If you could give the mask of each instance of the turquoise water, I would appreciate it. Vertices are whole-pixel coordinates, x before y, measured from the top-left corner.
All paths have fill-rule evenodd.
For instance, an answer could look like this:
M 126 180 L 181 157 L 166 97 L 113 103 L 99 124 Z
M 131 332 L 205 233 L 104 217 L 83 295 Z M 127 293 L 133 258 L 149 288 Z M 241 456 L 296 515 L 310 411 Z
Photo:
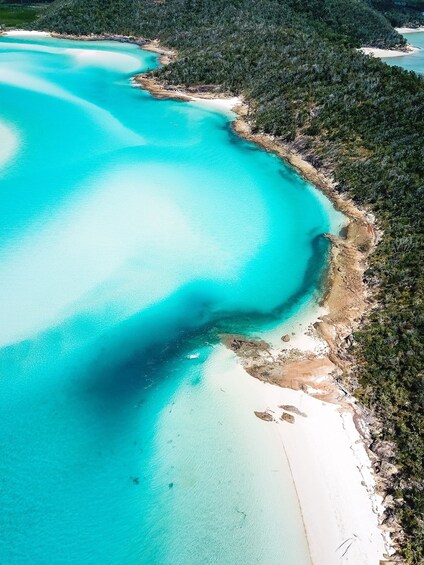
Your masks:
M 337 217 L 327 201 L 280 160 L 233 135 L 230 125 L 231 116 L 193 104 L 157 100 L 131 85 L 131 75 L 156 67 L 157 56 L 131 45 L 108 42 L 77 42 L 36 36 L 0 37 L 0 323 L 0 454 L 0 563 L 10 565 L 78 564 L 167 565 L 256 563 L 309 564 L 308 550 L 296 496 L 285 457 L 276 456 L 272 427 L 256 419 L 242 401 L 243 391 L 230 376 L 234 361 L 216 347 L 216 331 L 246 331 L 279 321 L 308 302 L 319 287 L 328 249 L 322 235 Z
M 393 58 L 388 58 L 382 59 L 388 64 L 402 67 L 408 70 L 414 71 L 420 74 L 424 74 L 424 32 L 414 32 L 412 33 L 404 34 L 404 36 L 411 45 L 419 48 L 420 50 L 405 56 Z

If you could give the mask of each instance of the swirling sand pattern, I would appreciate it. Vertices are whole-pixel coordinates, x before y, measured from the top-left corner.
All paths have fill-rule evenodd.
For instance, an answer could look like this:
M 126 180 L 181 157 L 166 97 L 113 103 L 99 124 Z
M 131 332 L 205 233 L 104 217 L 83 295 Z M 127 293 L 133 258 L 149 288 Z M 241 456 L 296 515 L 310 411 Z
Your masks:
M 0 119 L 13 133 L 2 152 L 0 201 L 0 348 L 1 475 L 0 562 L 10 565 L 117 564 L 175 565 L 273 562 L 294 565 L 308 564 L 307 546 L 287 464 L 270 449 L 272 430 L 263 431 L 237 401 L 241 391 L 213 386 L 214 376 L 222 370 L 211 357 L 214 324 L 231 331 L 300 305 L 316 291 L 326 259 L 326 245 L 316 245 L 322 234 L 330 229 L 331 209 L 307 182 L 290 173 L 280 160 L 235 137 L 228 127 L 231 116 L 193 104 L 157 100 L 130 85 L 130 75 L 156 67 L 156 56 L 132 46 L 107 42 L 77 42 L 41 36 L 0 37 Z M 201 353 L 189 362 L 185 356 L 193 349 Z

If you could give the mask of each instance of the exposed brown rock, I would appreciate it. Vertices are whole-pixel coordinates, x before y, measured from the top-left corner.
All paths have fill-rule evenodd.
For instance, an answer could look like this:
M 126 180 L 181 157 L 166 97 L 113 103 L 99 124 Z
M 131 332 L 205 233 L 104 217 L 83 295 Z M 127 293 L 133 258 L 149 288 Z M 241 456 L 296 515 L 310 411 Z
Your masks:
M 289 423 L 293 423 L 295 422 L 295 418 L 293 415 L 286 412 L 283 412 L 280 418 L 283 421 L 285 421 Z
M 381 459 L 385 459 L 385 460 L 389 459 L 394 458 L 395 454 L 395 448 L 394 444 L 388 441 L 379 440 L 374 442 L 370 447 L 373 452 Z
M 299 416 L 306 417 L 307 417 L 307 414 L 301 411 L 296 407 L 291 405 L 282 405 L 278 407 L 288 412 L 291 412 Z
M 247 338 L 244 336 L 236 334 L 222 334 L 219 336 L 221 340 L 228 348 L 242 356 L 247 357 L 254 355 L 258 355 L 261 351 L 265 351 L 269 349 L 269 345 L 265 341 Z
M 264 412 L 256 411 L 254 412 L 256 416 L 257 417 L 262 420 L 270 422 L 270 421 L 274 421 L 273 415 L 266 411 Z

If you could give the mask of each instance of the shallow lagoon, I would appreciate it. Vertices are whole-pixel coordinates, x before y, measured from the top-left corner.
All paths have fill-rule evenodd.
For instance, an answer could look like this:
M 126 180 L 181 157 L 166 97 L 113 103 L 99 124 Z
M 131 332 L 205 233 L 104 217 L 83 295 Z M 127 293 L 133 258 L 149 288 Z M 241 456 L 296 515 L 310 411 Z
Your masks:
M 309 564 L 306 539 L 287 462 L 275 448 L 275 432 L 255 418 L 247 387 L 231 377 L 235 360 L 215 344 L 217 331 L 254 331 L 271 327 L 314 300 L 325 268 L 328 249 L 322 234 L 336 228 L 341 219 L 327 201 L 282 162 L 232 134 L 229 116 L 196 104 L 157 100 L 130 85 L 132 74 L 156 67 L 157 57 L 134 46 L 108 42 L 78 42 L 44 37 L 0 37 L 0 120 L 5 141 L 0 151 L 0 347 L 1 478 L 0 563 L 17 564 L 122 564 L 275 563 L 290 565 Z

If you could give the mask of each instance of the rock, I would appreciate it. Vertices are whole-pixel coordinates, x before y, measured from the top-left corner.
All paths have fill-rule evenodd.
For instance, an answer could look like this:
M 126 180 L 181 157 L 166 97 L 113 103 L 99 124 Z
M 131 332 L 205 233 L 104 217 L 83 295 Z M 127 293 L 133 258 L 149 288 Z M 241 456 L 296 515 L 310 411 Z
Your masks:
M 282 405 L 278 407 L 288 412 L 291 412 L 299 416 L 306 417 L 307 417 L 307 413 L 306 415 L 304 412 L 302 412 L 296 407 L 292 405 Z
M 380 469 L 380 472 L 386 477 L 390 477 L 397 474 L 399 471 L 398 467 L 386 461 L 382 461 Z
M 354 342 L 353 335 L 351 334 L 345 338 L 345 342 L 347 346 L 352 346 Z
M 287 334 L 285 335 L 281 338 L 283 342 L 289 342 L 290 340 L 290 336 Z
M 393 495 L 386 495 L 383 502 L 384 506 L 385 506 L 389 508 L 394 506 L 394 499 Z
M 265 411 L 265 412 L 256 411 L 254 412 L 256 416 L 257 417 L 262 420 L 267 421 L 273 421 L 274 419 L 272 415 L 268 412 Z
M 291 423 L 294 423 L 295 421 L 295 417 L 291 414 L 284 412 L 283 413 L 280 418 L 283 422 L 284 421 Z
M 388 441 L 378 440 L 371 443 L 370 449 L 375 453 L 382 459 L 392 459 L 395 455 L 395 449 L 394 444 Z

